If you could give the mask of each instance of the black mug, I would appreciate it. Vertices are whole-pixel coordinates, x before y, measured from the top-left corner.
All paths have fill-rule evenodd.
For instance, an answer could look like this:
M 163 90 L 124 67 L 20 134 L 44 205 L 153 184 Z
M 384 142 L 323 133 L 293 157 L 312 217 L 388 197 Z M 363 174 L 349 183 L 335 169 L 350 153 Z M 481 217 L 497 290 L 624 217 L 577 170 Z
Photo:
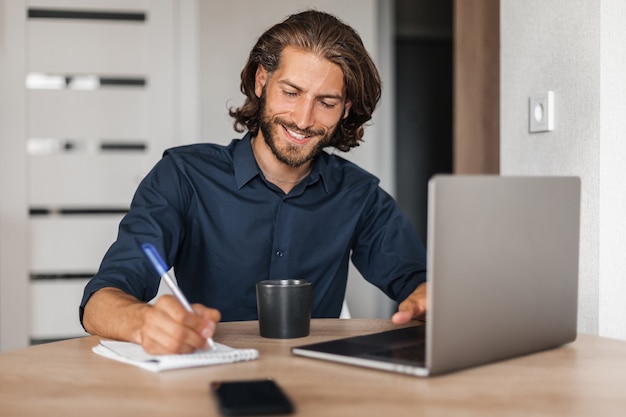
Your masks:
M 269 280 L 259 281 L 256 286 L 257 304 L 259 322 L 260 336 L 268 338 L 278 338 L 282 339 L 303 337 L 309 335 L 311 312 L 312 282 L 307 280 L 293 279 L 286 279 L 282 280 Z

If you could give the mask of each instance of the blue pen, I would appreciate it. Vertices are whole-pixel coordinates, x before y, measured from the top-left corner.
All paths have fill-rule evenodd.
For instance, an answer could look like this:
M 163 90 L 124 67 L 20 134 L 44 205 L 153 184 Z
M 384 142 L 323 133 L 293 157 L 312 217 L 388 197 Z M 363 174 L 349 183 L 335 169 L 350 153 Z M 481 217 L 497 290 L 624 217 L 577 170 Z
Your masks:
M 180 289 L 174 280 L 168 272 L 168 268 L 163 259 L 153 245 L 145 242 L 141 247 L 155 269 L 160 276 L 166 283 L 172 292 L 178 300 L 188 312 L 194 313 L 193 309 Z M 212 338 L 208 338 L 207 343 L 211 349 L 215 349 L 215 345 Z

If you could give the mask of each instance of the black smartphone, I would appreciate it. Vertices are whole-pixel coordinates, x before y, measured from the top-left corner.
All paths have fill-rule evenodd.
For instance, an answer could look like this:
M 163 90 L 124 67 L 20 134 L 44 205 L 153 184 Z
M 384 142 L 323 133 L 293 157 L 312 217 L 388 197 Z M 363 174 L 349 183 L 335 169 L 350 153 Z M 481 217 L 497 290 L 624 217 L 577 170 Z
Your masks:
M 222 413 L 229 416 L 256 415 L 281 414 L 291 414 L 294 410 L 293 404 L 277 383 L 271 379 L 260 379 L 256 380 L 226 381 L 215 381 L 210 384 L 210 388 L 217 399 L 219 408 Z

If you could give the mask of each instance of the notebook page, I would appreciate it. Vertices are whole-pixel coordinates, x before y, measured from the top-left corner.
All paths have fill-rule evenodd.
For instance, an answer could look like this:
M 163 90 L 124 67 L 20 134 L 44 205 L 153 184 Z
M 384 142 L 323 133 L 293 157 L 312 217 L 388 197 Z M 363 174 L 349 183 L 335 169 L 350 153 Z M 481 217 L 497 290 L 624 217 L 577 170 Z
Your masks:
M 216 343 L 216 350 L 199 350 L 190 354 L 166 355 L 151 355 L 145 352 L 141 346 L 135 343 L 106 340 L 102 340 L 92 350 L 99 355 L 125 363 L 140 367 L 154 372 L 164 370 L 231 363 L 235 362 L 253 360 L 258 357 L 258 351 L 254 349 L 235 349 L 229 346 Z

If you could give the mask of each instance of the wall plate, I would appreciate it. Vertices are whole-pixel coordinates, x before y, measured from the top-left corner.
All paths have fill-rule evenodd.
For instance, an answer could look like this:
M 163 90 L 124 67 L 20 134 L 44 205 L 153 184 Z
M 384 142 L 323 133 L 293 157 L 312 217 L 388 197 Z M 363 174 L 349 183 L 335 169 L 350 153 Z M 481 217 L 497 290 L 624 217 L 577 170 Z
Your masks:
M 550 131 L 554 130 L 554 91 L 548 91 L 533 95 L 529 99 L 529 127 L 530 133 L 534 133 Z

